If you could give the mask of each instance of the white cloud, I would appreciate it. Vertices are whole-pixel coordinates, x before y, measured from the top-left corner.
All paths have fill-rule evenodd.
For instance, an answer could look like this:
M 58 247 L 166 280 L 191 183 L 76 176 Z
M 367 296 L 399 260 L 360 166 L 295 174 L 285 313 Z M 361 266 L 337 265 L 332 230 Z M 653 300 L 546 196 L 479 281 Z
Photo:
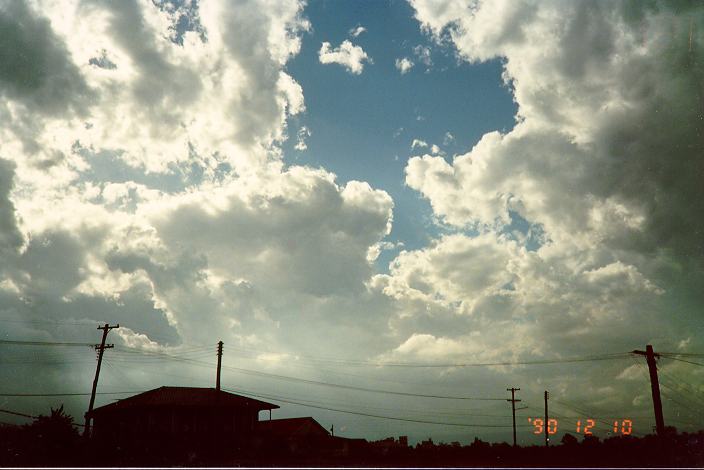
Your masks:
M 431 55 L 431 51 L 429 47 L 420 45 L 416 45 L 413 49 L 414 54 L 422 64 L 423 64 L 427 67 L 432 67 L 433 63 Z
M 306 139 L 312 135 L 311 131 L 306 126 L 302 126 L 297 133 L 297 140 L 296 144 L 294 148 L 299 151 L 303 151 L 307 150 L 307 146 Z
M 356 26 L 358 27 L 353 28 L 349 31 L 349 35 L 355 38 L 362 34 L 362 33 L 367 32 L 366 28 L 360 25 Z
M 423 148 L 427 148 L 428 147 L 428 143 L 420 139 L 413 139 L 412 143 L 411 144 L 411 149 Z
M 406 57 L 399 59 L 397 58 L 395 61 L 395 66 L 399 71 L 402 75 L 410 71 L 411 69 L 414 65 L 413 61 Z
M 445 152 L 441 150 L 439 146 L 435 144 L 434 143 L 431 147 L 431 154 L 436 155 L 444 155 Z
M 350 73 L 358 75 L 363 72 L 364 62 L 372 63 L 372 60 L 360 46 L 353 45 L 349 40 L 344 40 L 338 48 L 332 48 L 330 42 L 323 42 L 319 51 L 319 59 L 322 64 L 339 64 L 346 68 Z
M 62 86 L 35 114 L 32 102 L 44 88 L 24 89 L 21 95 L 15 95 L 3 106 L 8 118 L 2 131 L 5 151 L 17 154 L 18 173 L 25 179 L 50 184 L 61 183 L 74 178 L 86 167 L 85 156 L 77 154 L 76 148 L 86 149 L 92 154 L 107 151 L 121 154 L 119 159 L 131 166 L 153 172 L 170 172 L 169 166 L 197 158 L 197 165 L 208 166 L 224 163 L 241 168 L 268 158 L 266 150 L 271 142 L 283 138 L 286 118 L 303 110 L 302 90 L 283 70 L 283 63 L 300 48 L 299 32 L 307 28 L 307 23 L 300 18 L 301 5 L 293 2 L 274 10 L 251 5 L 235 14 L 213 1 L 206 1 L 198 6 L 198 17 L 207 34 L 207 41 L 194 31 L 185 32 L 182 45 L 172 42 L 173 24 L 179 16 L 147 3 L 101 4 L 83 8 L 70 1 L 64 4 L 47 3 L 35 12 L 23 11 L 37 20 L 23 21 L 24 25 L 36 24 L 41 32 L 27 32 L 52 49 L 51 64 L 43 64 L 43 69 L 76 76 L 58 77 L 46 76 L 45 84 L 55 84 L 65 79 L 71 86 Z M 66 112 L 56 119 L 50 111 L 59 98 L 65 102 Z M 25 46 L 26 60 L 36 65 L 40 54 Z M 108 57 L 114 67 L 93 66 L 102 57 Z M 32 127 L 18 125 L 27 119 L 32 112 Z M 124 116 L 139 116 L 139 126 L 135 124 Z M 48 178 L 44 168 L 51 169 L 52 175 Z M 18 22 L 19 12 L 11 16 Z
M 451 39 L 466 60 L 504 59 L 506 77 L 519 107 L 519 124 L 507 134 L 487 133 L 472 150 L 448 163 L 437 146 L 414 138 L 411 147 L 432 153 L 409 161 L 405 182 L 429 200 L 444 234 L 423 247 L 400 252 L 384 275 L 373 266 L 381 251 L 400 247 L 387 241 L 393 218 L 390 195 L 355 180 L 341 185 L 326 170 L 284 165 L 280 153 L 290 117 L 306 109 L 302 87 L 285 71 L 288 60 L 300 51 L 300 34 L 309 28 L 300 3 L 249 2 L 234 10 L 225 3 L 205 0 L 166 11 L 151 2 L 110 4 L 46 3 L 37 9 L 18 2 L 0 8 L 0 19 L 17 27 L 0 30 L 1 42 L 18 46 L 0 52 L 3 62 L 26 66 L 39 80 L 24 84 L 16 66 L 0 77 L 0 313 L 13 321 L 52 319 L 58 323 L 8 323 L 7 337 L 94 342 L 96 321 L 120 322 L 125 328 L 111 336 L 117 344 L 163 351 L 183 342 L 207 345 L 218 339 L 240 347 L 265 349 L 253 355 L 272 368 L 297 367 L 294 361 L 275 360 L 300 354 L 440 362 L 551 357 L 629 350 L 655 340 L 659 347 L 697 349 L 699 269 L 701 220 L 700 141 L 693 129 L 698 109 L 690 105 L 702 82 L 688 65 L 689 48 L 669 47 L 685 37 L 668 6 L 642 7 L 643 21 L 635 27 L 611 5 L 487 2 L 470 11 L 457 4 L 414 3 L 419 21 L 434 34 Z M 545 372 L 538 385 L 534 375 L 512 371 L 528 391 L 540 392 L 545 384 L 588 400 L 616 376 L 625 380 L 620 398 L 637 396 L 641 386 L 621 364 L 601 364 L 597 370 L 572 379 L 573 371 Z M 500 371 L 442 371 L 446 386 L 506 387 Z M 72 383 L 90 383 L 92 371 L 84 367 L 36 368 L 31 373 L 64 390 Z M 352 73 L 361 73 L 368 56 L 347 40 L 338 49 L 326 51 Z M 125 373 L 136 381 L 162 385 L 161 372 L 178 374 L 178 365 L 147 373 L 140 367 Z M 174 27 L 184 7 L 200 25 L 178 37 Z M 400 372 L 370 371 L 366 379 L 403 379 Z M 430 48 L 418 49 L 419 64 L 432 65 Z M 210 370 L 192 373 L 194 382 L 211 380 Z M 105 372 L 106 388 L 124 384 Z M 301 127 L 296 145 L 304 146 L 308 128 Z M 527 221 L 528 231 L 516 224 L 516 213 Z M 527 246 L 532 233 L 539 233 L 537 246 Z M 46 359 L 71 358 L 61 352 Z M 702 37 L 693 36 L 695 52 Z
M 662 224 L 676 213 L 691 212 L 685 219 L 698 226 L 698 219 L 691 211 L 699 209 L 679 201 L 698 199 L 688 168 L 693 149 L 678 146 L 681 158 L 673 160 L 663 156 L 675 133 L 679 141 L 695 131 L 693 109 L 686 105 L 685 94 L 673 93 L 671 83 L 681 79 L 684 87 L 693 87 L 690 69 L 673 65 L 690 52 L 670 49 L 660 20 L 675 14 L 667 8 L 633 7 L 647 17 L 637 25 L 613 8 L 601 8 L 576 4 L 558 13 L 552 4 L 541 4 L 538 9 L 521 2 L 480 3 L 472 10 L 448 4 L 446 9 L 422 1 L 414 2 L 417 18 L 434 34 L 448 33 L 465 59 L 473 62 L 503 56 L 506 61 L 505 80 L 514 87 L 520 121 L 509 134 L 489 133 L 468 153 L 459 157 L 449 166 L 438 159 L 412 159 L 407 169 L 408 183 L 431 199 L 437 213 L 453 224 L 509 222 L 509 210 L 517 211 L 531 222 L 543 224 L 554 240 L 582 238 L 585 243 L 604 241 L 613 246 L 624 245 L 640 250 L 655 250 L 664 244 L 679 250 L 690 250 L 699 243 L 685 234 L 691 231 L 674 231 L 675 222 Z M 663 172 L 676 176 L 682 183 L 672 190 L 664 190 Z M 676 41 L 688 41 L 688 28 L 682 27 L 674 31 Z M 674 114 L 662 112 L 661 102 L 668 102 L 682 111 Z M 655 132 L 663 127 L 680 130 L 672 133 Z M 647 42 L 642 44 L 643 28 L 648 28 Z M 634 83 L 651 91 L 640 94 Z M 451 178 L 455 184 L 449 185 L 439 176 Z M 544 48 L 542 44 L 560 44 L 560 47 Z
M 249 347 L 255 342 L 298 353 L 310 347 L 332 350 L 343 336 L 354 354 L 382 351 L 386 343 L 361 332 L 384 330 L 383 298 L 368 293 L 366 283 L 375 271 L 370 254 L 387 246 L 383 241 L 391 229 L 393 202 L 387 194 L 359 181 L 335 184 L 335 176 L 323 170 L 283 165 L 281 155 L 289 118 L 305 109 L 302 88 L 284 69 L 288 60 L 300 51 L 300 33 L 309 27 L 299 2 L 248 2 L 235 9 L 214 1 L 206 0 L 169 10 L 149 1 L 112 4 L 45 3 L 35 9 L 17 1 L 0 8 L 0 22 L 16 26 L 0 29 L 0 43 L 14 45 L 0 51 L 0 56 L 19 65 L 0 77 L 0 314 L 12 322 L 5 333 L 14 338 L 95 342 L 95 322 L 119 323 L 124 327 L 110 335 L 115 344 L 163 351 L 184 342 L 206 345 L 218 340 Z M 90 368 L 36 366 L 31 374 L 45 377 L 45 386 L 65 390 L 73 383 L 90 383 Z M 162 385 L 164 376 L 147 374 L 141 366 L 123 372 L 142 387 Z M 173 32 L 184 7 L 198 24 L 182 35 Z M 38 82 L 23 83 L 21 66 L 36 66 Z M 302 126 L 297 135 L 299 149 L 311 131 Z M 101 385 L 119 387 L 107 371 Z M 31 387 L 28 379 L 12 377 L 18 387 Z M 85 404 L 75 401 L 69 411 L 83 413 Z M 192 381 L 208 380 L 211 376 L 194 371 Z M 178 367 L 164 366 L 157 372 L 178 373 Z M 321 319 L 320 329 L 309 328 Z
M 700 322 L 694 312 L 702 297 L 694 286 L 704 280 L 701 241 L 690 235 L 702 231 L 701 204 L 704 194 L 691 170 L 700 167 L 701 144 L 681 145 L 698 141 L 697 108 L 689 105 L 698 83 L 697 74 L 685 62 L 694 58 L 688 47 L 691 11 L 686 20 L 666 3 L 633 5 L 625 9 L 615 5 L 512 2 L 440 2 L 412 1 L 419 22 L 440 43 L 451 40 L 462 59 L 474 62 L 500 58 L 504 64 L 504 81 L 512 89 L 518 108 L 517 124 L 510 132 L 487 132 L 472 149 L 448 162 L 440 156 L 424 155 L 408 160 L 405 182 L 428 199 L 442 229 L 455 234 L 438 237 L 427 247 L 401 253 L 391 264 L 389 275 L 375 275 L 370 288 L 394 300 L 395 317 L 389 322 L 398 344 L 381 357 L 402 361 L 440 362 L 450 359 L 477 363 L 491 355 L 502 358 L 587 355 L 598 352 L 629 351 L 650 342 L 663 349 L 676 348 Z M 545 371 L 541 380 L 590 404 L 634 406 L 632 398 L 639 393 L 634 369 L 613 362 L 576 376 Z M 617 391 L 606 388 L 613 378 L 623 379 Z M 609 393 L 608 399 L 597 398 L 598 393 Z

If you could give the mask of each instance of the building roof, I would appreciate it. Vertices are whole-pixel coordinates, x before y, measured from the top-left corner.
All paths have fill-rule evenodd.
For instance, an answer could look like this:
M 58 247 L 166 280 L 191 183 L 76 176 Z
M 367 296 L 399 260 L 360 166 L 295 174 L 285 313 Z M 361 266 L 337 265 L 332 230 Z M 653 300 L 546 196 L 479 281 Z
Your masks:
M 138 394 L 101 407 L 95 408 L 92 413 L 94 415 L 126 409 L 159 407 L 163 406 L 180 407 L 208 407 L 231 408 L 246 408 L 258 410 L 269 410 L 279 408 L 277 405 L 238 395 L 213 388 L 181 387 L 162 386 L 162 387 Z
M 273 437 L 302 437 L 320 435 L 329 435 L 328 431 L 314 419 L 311 417 L 302 417 L 298 418 L 293 418 L 262 421 L 258 422 L 258 429 L 263 432 L 268 434 Z

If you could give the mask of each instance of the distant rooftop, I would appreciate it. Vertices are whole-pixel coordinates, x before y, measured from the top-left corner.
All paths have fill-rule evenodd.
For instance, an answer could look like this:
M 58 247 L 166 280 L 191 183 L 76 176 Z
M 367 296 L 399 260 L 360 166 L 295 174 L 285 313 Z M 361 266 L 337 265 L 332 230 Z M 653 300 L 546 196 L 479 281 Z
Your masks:
M 189 407 L 203 407 L 246 408 L 261 410 L 269 410 L 279 408 L 277 405 L 223 391 L 218 391 L 214 388 L 182 387 L 162 386 L 162 387 L 141 393 L 98 408 L 93 410 L 93 414 L 97 414 L 131 408 L 158 407 L 162 406 Z
M 258 421 L 257 426 L 259 430 L 270 434 L 274 436 L 286 436 L 307 435 L 313 433 L 323 434 L 327 435 L 330 433 L 312 417 L 300 417 L 296 418 L 292 418 Z

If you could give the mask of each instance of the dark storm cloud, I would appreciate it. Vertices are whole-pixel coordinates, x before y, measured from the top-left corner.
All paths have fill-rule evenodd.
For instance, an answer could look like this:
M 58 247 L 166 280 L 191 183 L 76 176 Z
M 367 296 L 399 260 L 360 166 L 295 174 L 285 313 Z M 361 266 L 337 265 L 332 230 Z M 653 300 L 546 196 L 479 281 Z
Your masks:
M 23 241 L 22 235 L 18 228 L 17 223 L 15 209 L 14 205 L 10 198 L 10 192 L 13 186 L 14 169 L 15 165 L 10 161 L 0 158 L 0 257 L 12 256 L 17 249 L 22 245 Z
M 31 11 L 26 2 L 19 0 L 4 0 L 0 5 L 0 93 L 7 98 L 19 101 L 32 111 L 41 115 L 57 115 L 61 113 L 71 112 L 82 114 L 93 94 L 87 85 L 80 71 L 71 60 L 65 46 L 52 30 L 48 20 Z

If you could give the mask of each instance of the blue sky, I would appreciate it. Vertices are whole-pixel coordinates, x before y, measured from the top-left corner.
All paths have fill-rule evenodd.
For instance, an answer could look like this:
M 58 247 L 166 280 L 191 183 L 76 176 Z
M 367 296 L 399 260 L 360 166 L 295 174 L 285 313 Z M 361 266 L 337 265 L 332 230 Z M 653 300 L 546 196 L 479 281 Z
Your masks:
M 388 241 L 404 243 L 404 249 L 415 249 L 427 244 L 437 231 L 428 202 L 406 186 L 404 171 L 408 158 L 430 149 L 411 150 L 411 143 L 416 138 L 440 146 L 449 162 L 453 155 L 467 152 L 484 133 L 496 130 L 506 132 L 513 127 L 516 108 L 511 92 L 501 79 L 502 65 L 499 59 L 473 65 L 458 59 L 453 44 L 438 45 L 427 35 L 422 33 L 411 6 L 405 1 L 373 2 L 312 1 L 305 8 L 304 13 L 312 25 L 310 32 L 302 35 L 303 43 L 301 53 L 288 63 L 286 69 L 305 89 L 306 112 L 292 120 L 289 133 L 291 137 L 284 147 L 287 162 L 325 168 L 335 173 L 342 184 L 350 180 L 366 181 L 374 187 L 386 190 L 394 200 L 394 225 Z M 360 75 L 353 75 L 337 64 L 321 64 L 317 55 L 323 41 L 338 45 L 347 39 L 361 47 L 373 60 Z M 305 152 L 294 150 L 296 131 L 304 125 L 311 131 Z M 430 48 L 432 64 L 428 66 L 420 62 L 413 51 L 417 46 Z M 395 59 L 411 58 L 417 64 L 403 76 L 395 66 Z M 380 256 L 377 265 L 382 271 L 399 250 L 388 250 Z M 367 30 L 355 38 L 349 32 L 361 25 Z M 445 139 L 448 132 L 453 136 L 454 140 Z

